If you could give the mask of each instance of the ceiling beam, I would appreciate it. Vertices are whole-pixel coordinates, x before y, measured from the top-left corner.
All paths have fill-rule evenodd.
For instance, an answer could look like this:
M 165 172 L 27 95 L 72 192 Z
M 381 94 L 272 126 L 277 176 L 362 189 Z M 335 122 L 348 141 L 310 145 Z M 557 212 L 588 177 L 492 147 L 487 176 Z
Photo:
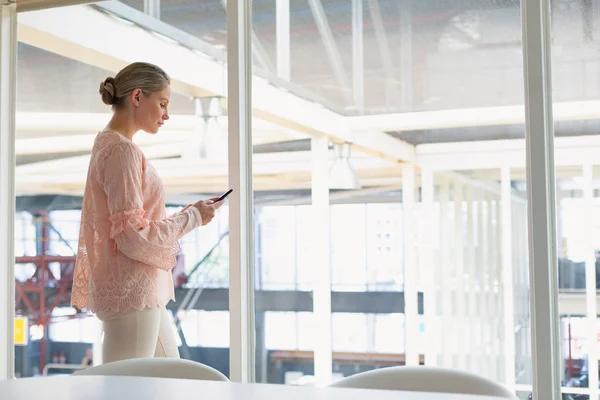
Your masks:
M 172 158 L 168 159 L 156 159 L 151 163 L 161 176 L 168 178 L 178 178 L 190 176 L 199 176 L 203 177 L 216 176 L 227 176 L 227 160 L 214 160 L 209 159 L 187 160 L 179 158 Z M 253 158 L 253 167 L 257 175 L 263 174 L 268 175 L 299 172 L 310 172 L 311 151 L 305 151 L 301 152 L 287 152 L 255 154 Z M 16 176 L 25 180 L 28 176 L 53 176 L 75 174 L 88 171 L 89 155 L 85 155 L 16 166 Z M 371 157 L 355 152 L 352 157 L 351 162 L 355 169 L 363 169 L 384 168 L 396 165 L 381 159 Z M 169 150 L 159 153 L 160 149 L 168 146 L 163 145 L 147 146 L 143 151 L 149 159 L 148 154 L 154 155 L 161 154 L 168 154 Z M 332 162 L 334 158 L 333 152 L 330 156 Z
M 98 128 L 105 125 L 110 120 L 111 114 L 99 113 L 32 113 L 22 112 L 17 114 L 17 134 L 16 151 L 17 155 L 49 154 L 91 151 Z M 153 135 L 141 133 L 135 136 L 135 142 L 142 147 L 151 145 L 179 143 L 182 149 L 185 144 L 191 142 L 191 136 L 203 121 L 194 115 L 172 115 L 158 135 Z M 253 141 L 255 145 L 283 142 L 309 138 L 307 136 L 259 119 L 253 119 Z M 219 117 L 219 125 L 223 135 L 227 136 L 227 116 Z
M 172 79 L 172 90 L 191 97 L 226 96 L 226 68 L 222 61 L 198 50 L 184 47 L 175 40 L 155 34 L 137 25 L 135 20 L 143 18 L 145 26 L 157 26 L 157 31 L 165 23 L 157 20 L 148 21 L 148 16 L 116 2 L 110 2 L 112 11 L 126 10 L 128 21 L 99 11 L 90 6 L 76 6 L 25 13 L 19 16 L 19 40 L 28 44 L 62 56 L 114 72 L 135 61 L 145 61 L 157 64 L 169 72 Z M 252 80 L 254 117 L 273 123 L 281 127 L 309 135 L 326 135 L 334 142 L 350 141 L 350 126 L 345 117 L 314 102 L 298 96 L 285 89 L 273 85 L 266 79 L 256 76 Z M 363 150 L 377 157 L 403 162 L 395 148 L 373 150 L 364 143 Z M 372 130 L 370 141 L 387 140 L 386 134 Z M 186 33 L 178 32 L 178 36 L 183 37 Z M 175 31 L 171 26 L 169 31 Z
M 195 181 L 191 183 L 181 184 L 174 184 L 169 182 L 165 182 L 165 190 L 171 195 L 186 195 L 194 193 L 217 194 L 224 192 L 228 187 L 228 182 L 226 178 L 214 181 Z M 56 184 L 44 184 L 40 185 L 36 184 L 31 185 L 21 184 L 17 183 L 17 194 L 22 196 L 31 195 L 58 195 L 83 196 L 83 187 L 80 185 Z M 306 190 L 310 189 L 311 183 L 308 174 L 306 179 L 293 180 L 283 182 L 276 179 L 268 177 L 262 178 L 255 178 L 254 185 L 255 190 L 260 192 Z M 387 187 L 400 185 L 400 179 L 396 177 L 390 178 L 364 179 L 361 176 L 361 185 L 364 187 L 371 186 L 369 187 L 383 186 Z
M 525 168 L 526 162 L 525 139 L 514 139 L 512 140 L 500 140 L 429 144 L 425 144 L 416 146 L 417 159 L 416 164 L 423 168 L 435 170 L 471 170 L 498 169 L 503 167 L 520 168 Z M 560 167 L 573 166 L 579 166 L 587 163 L 596 165 L 600 149 L 600 136 L 591 136 L 567 137 L 555 137 L 555 164 Z
M 384 114 L 364 116 L 347 117 L 349 123 L 353 130 L 358 131 L 385 131 L 383 132 L 425 130 L 451 128 L 491 126 L 525 124 L 525 111 L 523 105 L 505 106 L 416 112 Z M 600 107 L 600 101 L 596 100 L 585 101 L 563 102 L 554 103 L 553 109 L 554 121 L 560 121 L 598 119 L 598 111 Z

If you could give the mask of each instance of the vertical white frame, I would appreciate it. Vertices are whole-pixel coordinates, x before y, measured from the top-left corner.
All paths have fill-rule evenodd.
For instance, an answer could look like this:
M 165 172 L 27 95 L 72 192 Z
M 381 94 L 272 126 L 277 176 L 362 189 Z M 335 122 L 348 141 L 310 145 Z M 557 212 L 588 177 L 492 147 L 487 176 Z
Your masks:
M 16 5 L 14 1 L 0 3 L 0 311 L 0 380 L 14 378 L 14 346 L 13 342 L 15 301 L 14 254 L 15 187 L 15 129 L 16 95 L 17 39 L 17 26 Z
M 410 165 L 402 166 L 402 196 L 403 226 L 404 290 L 405 358 L 405 362 L 407 366 L 416 366 L 420 365 L 419 348 L 418 289 L 419 284 L 417 258 L 415 242 L 415 217 L 416 207 L 415 203 L 416 175 L 414 166 Z
M 557 400 L 561 399 L 560 384 L 560 349 L 558 319 L 558 305 L 556 239 L 556 216 L 554 158 L 554 144 L 551 81 L 551 49 L 550 0 L 521 0 L 522 16 L 525 98 L 528 214 L 530 288 L 531 292 L 530 306 L 532 323 L 531 338 L 533 361 L 533 391 L 535 400 Z
M 477 370 L 484 374 L 486 364 L 485 343 L 486 324 L 485 315 L 487 308 L 485 286 L 485 260 L 484 256 L 485 252 L 485 223 L 484 219 L 485 197 L 485 191 L 479 187 L 476 191 L 477 211 L 477 216 L 476 220 L 477 228 L 477 247 L 476 256 L 477 274 L 476 281 L 479 288 L 478 296 L 478 300 L 476 304 L 476 339 L 475 337 L 477 356 Z
M 504 341 L 503 357 L 505 361 L 504 366 L 505 384 L 509 387 L 514 387 L 516 375 L 515 370 L 515 339 L 514 306 L 514 282 L 513 269 L 512 228 L 512 200 L 511 171 L 510 167 L 504 167 L 501 171 L 501 219 L 500 223 L 501 229 L 501 265 L 503 297 L 503 319 Z
M 144 0 L 143 5 L 144 13 L 148 14 L 150 16 L 159 20 L 160 20 L 161 4 L 161 0 Z
M 484 293 L 483 308 L 485 316 L 484 321 L 484 343 L 485 365 L 483 370 L 484 376 L 493 379 L 497 379 L 494 375 L 496 360 L 494 359 L 492 342 L 498 339 L 493 329 L 494 319 L 496 318 L 495 311 L 495 303 L 497 300 L 493 290 L 494 266 L 494 260 L 493 251 L 495 244 L 493 237 L 493 195 L 488 191 L 484 190 L 483 199 L 486 211 L 485 218 L 485 229 L 484 233 L 485 237 L 484 270 L 484 283 L 485 291 Z
M 493 248 L 494 262 L 494 276 L 493 274 L 494 283 L 498 285 L 498 291 L 495 297 L 494 310 L 496 317 L 493 321 L 493 331 L 502 339 L 492 341 L 492 354 L 495 359 L 505 361 L 501 364 L 495 364 L 494 375 L 495 379 L 500 382 L 505 382 L 505 376 L 503 368 L 506 363 L 507 354 L 503 353 L 504 344 L 507 339 L 501 334 L 503 327 L 504 294 L 502 290 L 502 281 L 503 277 L 502 262 L 502 231 L 501 198 L 501 193 L 495 197 L 494 217 L 495 225 L 493 230 L 494 234 L 494 244 Z
M 467 369 L 473 371 L 477 369 L 478 356 L 476 342 L 476 329 L 478 325 L 477 316 L 477 295 L 475 291 L 476 285 L 476 273 L 479 266 L 476 261 L 475 231 L 476 218 L 475 220 L 476 205 L 474 197 L 474 185 L 468 185 L 466 189 L 467 211 L 467 230 L 468 234 L 467 241 L 467 253 L 465 259 L 465 263 L 469 279 L 467 283 L 468 291 L 467 303 L 469 308 L 467 312 L 468 319 L 464 322 L 469 327 L 468 332 L 467 352 L 468 356 L 467 363 Z
M 327 137 L 321 136 L 311 138 L 312 168 L 311 184 L 312 212 L 315 229 L 312 233 L 315 277 L 313 287 L 313 309 L 315 324 L 319 330 L 315 343 L 314 354 L 314 366 L 316 386 L 323 387 L 329 385 L 332 380 L 332 325 L 331 292 L 331 249 L 329 184 L 328 180 L 329 168 L 329 142 Z
M 230 262 L 229 310 L 230 314 L 230 379 L 239 382 L 253 382 L 255 378 L 254 320 L 254 234 L 252 168 L 252 96 L 251 9 L 251 0 L 228 0 L 227 5 L 227 36 L 228 130 L 228 163 L 229 183 L 233 191 L 229 202 L 230 246 L 229 252 Z
M 583 202 L 584 228 L 584 248 L 586 249 L 585 268 L 586 290 L 586 311 L 588 331 L 588 371 L 598 371 L 598 366 L 597 323 L 597 302 L 596 275 L 594 239 L 594 234 L 593 236 L 595 216 L 593 180 L 593 166 L 589 164 L 585 164 L 582 169 Z M 588 386 L 590 390 L 589 394 L 591 399 L 597 399 L 599 395 L 598 384 L 598 374 L 589 374 L 589 382 Z
M 424 285 L 424 302 L 425 336 L 427 343 L 436 343 L 438 337 L 436 304 L 435 261 L 434 250 L 435 252 L 434 240 L 429 235 L 436 231 L 435 223 L 439 223 L 435 218 L 437 215 L 435 208 L 434 197 L 435 188 L 434 183 L 434 172 L 430 169 L 423 169 L 421 172 L 421 179 L 422 197 L 420 218 L 422 223 L 421 233 L 419 241 L 420 251 L 420 260 L 419 265 L 422 272 L 422 277 Z M 432 366 L 438 365 L 438 345 L 427 345 L 424 350 L 425 354 L 425 365 Z
M 455 280 L 456 284 L 455 289 L 455 319 L 461 328 L 456 337 L 456 368 L 463 370 L 467 368 L 466 361 L 467 357 L 466 344 L 465 325 L 467 322 L 467 318 L 465 296 L 465 267 L 464 263 L 465 259 L 464 242 L 463 237 L 465 227 L 463 223 L 463 202 L 465 185 L 461 182 L 456 181 L 453 186 L 454 200 L 454 246 Z
M 452 235 L 452 226 L 449 219 L 450 209 L 450 193 L 451 183 L 447 177 L 444 176 L 440 178 L 440 231 L 440 264 L 442 271 L 437 276 L 441 278 L 440 289 L 441 306 L 440 304 L 441 318 L 440 330 L 444 332 L 441 336 L 441 354 L 440 367 L 451 368 L 453 363 L 451 351 L 454 347 L 455 329 L 452 316 L 453 312 L 452 308 L 451 277 L 451 267 L 452 269 L 450 242 Z

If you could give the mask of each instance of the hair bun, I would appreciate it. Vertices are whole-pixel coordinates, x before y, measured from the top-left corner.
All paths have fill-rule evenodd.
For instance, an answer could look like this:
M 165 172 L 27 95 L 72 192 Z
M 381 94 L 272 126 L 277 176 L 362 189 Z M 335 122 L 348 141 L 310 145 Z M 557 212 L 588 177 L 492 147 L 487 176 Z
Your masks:
M 99 92 L 101 94 L 103 102 L 108 105 L 114 105 L 117 99 L 116 94 L 115 79 L 111 77 L 107 77 L 100 85 Z

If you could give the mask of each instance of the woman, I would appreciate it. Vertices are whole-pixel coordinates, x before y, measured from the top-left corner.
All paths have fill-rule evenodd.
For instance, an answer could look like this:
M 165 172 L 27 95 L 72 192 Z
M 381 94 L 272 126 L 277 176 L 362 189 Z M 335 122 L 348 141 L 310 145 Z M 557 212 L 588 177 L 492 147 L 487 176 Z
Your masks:
M 106 128 L 97 135 L 92 151 L 83 201 L 78 252 L 72 292 L 72 305 L 80 309 L 87 307 L 90 311 L 95 312 L 104 325 L 103 362 L 143 357 L 179 357 L 174 331 L 165 307 L 170 300 L 174 300 L 174 289 L 171 270 L 176 264 L 176 255 L 181 251 L 177 240 L 194 229 L 210 222 L 223 202 L 200 201 L 167 218 L 165 214 L 165 192 L 159 176 L 142 152 L 131 140 L 139 129 L 154 135 L 169 118 L 170 80 L 167 74 L 157 66 L 146 63 L 133 63 L 122 70 L 113 78 L 107 78 L 99 87 L 103 102 L 112 106 L 113 116 Z

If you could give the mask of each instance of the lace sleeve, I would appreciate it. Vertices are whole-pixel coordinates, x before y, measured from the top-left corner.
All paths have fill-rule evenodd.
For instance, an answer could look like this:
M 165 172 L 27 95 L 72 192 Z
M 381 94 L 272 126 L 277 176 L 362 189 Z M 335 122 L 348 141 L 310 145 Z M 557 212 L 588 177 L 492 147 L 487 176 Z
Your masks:
M 115 241 L 116 248 L 129 258 L 160 269 L 171 270 L 176 264 L 176 255 L 180 250 L 178 240 L 184 235 L 201 225 L 201 216 L 196 207 L 189 207 L 183 212 L 162 220 L 155 220 L 149 219 L 144 209 L 143 188 L 143 159 L 140 151 L 131 144 L 123 143 L 113 149 L 111 154 L 107 157 L 103 175 L 103 186 L 108 199 L 108 206 L 111 225 L 110 238 Z

